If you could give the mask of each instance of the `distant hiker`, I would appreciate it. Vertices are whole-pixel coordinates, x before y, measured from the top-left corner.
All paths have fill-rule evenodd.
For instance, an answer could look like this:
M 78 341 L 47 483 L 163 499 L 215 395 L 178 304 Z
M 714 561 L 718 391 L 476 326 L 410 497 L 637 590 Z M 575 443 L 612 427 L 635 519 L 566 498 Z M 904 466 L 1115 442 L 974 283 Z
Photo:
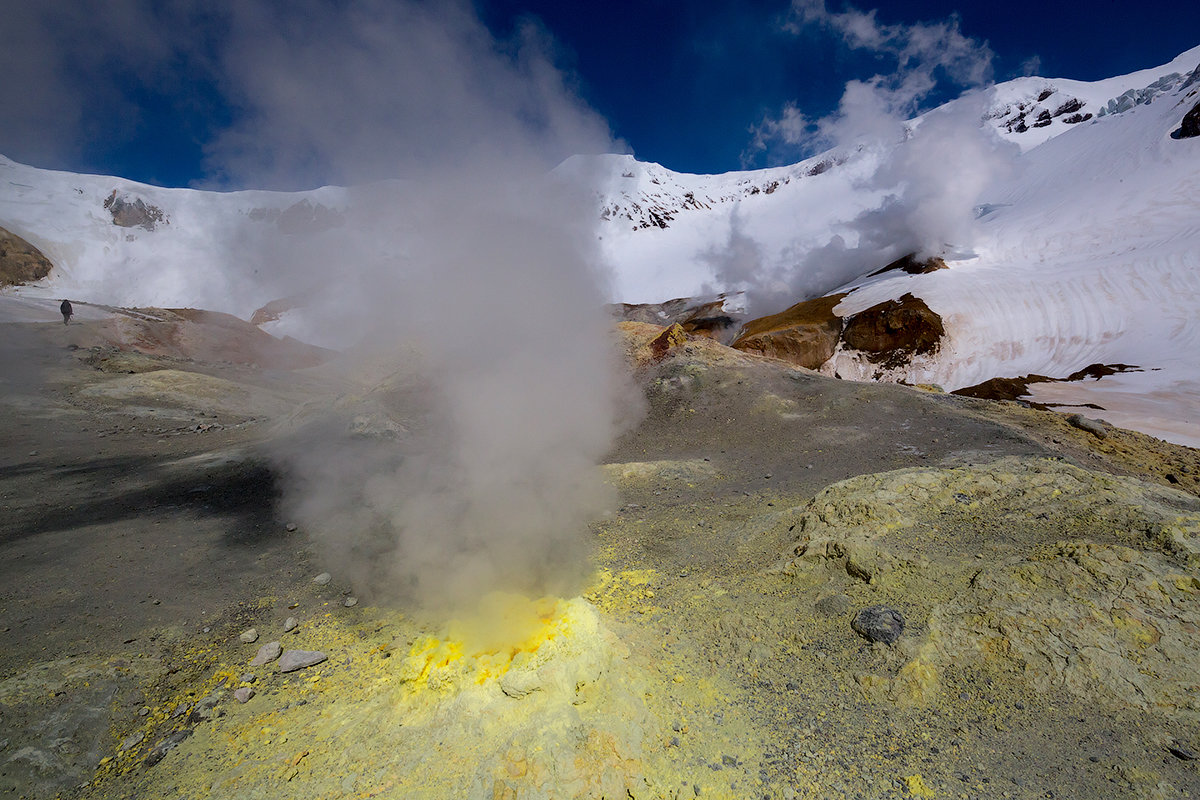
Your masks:
M 60 305 L 60 311 L 63 317 L 64 325 L 69 324 L 69 320 L 73 315 L 73 307 L 69 300 L 64 299 Z

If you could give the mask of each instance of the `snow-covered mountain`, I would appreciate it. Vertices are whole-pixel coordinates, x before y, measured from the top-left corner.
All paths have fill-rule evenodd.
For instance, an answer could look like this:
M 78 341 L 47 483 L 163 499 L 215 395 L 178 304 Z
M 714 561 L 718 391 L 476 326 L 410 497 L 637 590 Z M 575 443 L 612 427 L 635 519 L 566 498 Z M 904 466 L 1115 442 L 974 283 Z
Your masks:
M 999 376 L 1041 375 L 1062 378 L 1094 363 L 1135 365 L 1141 369 L 1079 384 L 1038 384 L 1030 388 L 1035 401 L 1100 405 L 1100 417 L 1200 447 L 1200 194 L 1200 138 L 1177 138 L 1182 118 L 1200 102 L 1200 46 L 1161 67 L 1093 83 L 1024 77 L 993 87 L 978 123 L 1012 146 L 1008 163 L 980 187 L 969 241 L 945 241 L 940 253 L 950 268 L 915 275 L 897 271 L 871 275 L 903 251 L 879 250 L 877 260 L 840 273 L 833 262 L 868 235 L 896 188 L 877 179 L 895 152 L 870 147 L 842 148 L 789 167 L 713 176 L 680 174 L 624 156 L 580 157 L 560 168 L 596 180 L 604 219 L 600 233 L 623 300 L 647 301 L 748 288 L 734 280 L 753 272 L 749 288 L 803 287 L 774 307 L 750 309 L 753 317 L 817 295 L 849 293 L 832 311 L 843 319 L 909 294 L 923 300 L 945 323 L 945 336 L 936 350 L 895 366 L 884 366 L 841 344 L 822 370 L 845 378 L 902 380 L 960 389 Z M 946 170 L 942 179 L 951 184 L 971 169 L 968 163 Z
M 1200 446 L 1200 196 L 1200 138 L 1174 138 L 1184 116 L 1200 99 L 1199 46 L 1163 66 L 1093 83 L 1032 77 L 1015 79 L 906 123 L 907 142 L 849 142 L 795 165 L 719 175 L 688 175 L 619 155 L 569 158 L 554 174 L 594 194 L 597 235 L 614 302 L 655 303 L 673 298 L 745 291 L 753 314 L 767 314 L 813 296 L 846 293 L 832 313 L 845 318 L 911 294 L 942 319 L 946 331 L 936 350 L 885 367 L 841 343 L 822 370 L 848 378 L 877 378 L 963 387 L 999 376 L 1066 376 L 1092 363 L 1135 365 L 1142 368 L 1085 385 L 1037 384 L 1033 392 L 1056 392 L 1054 402 L 1096 402 L 1110 420 Z M 5 291 L 28 297 L 67 297 L 119 306 L 197 306 L 249 318 L 256 309 L 296 291 L 294 284 L 276 278 L 291 252 L 327 252 L 332 263 L 345 252 L 355 205 L 384 205 L 403 190 L 399 183 L 353 188 L 327 187 L 304 193 L 246 192 L 222 193 L 153 187 L 117 178 L 40 170 L 0 157 L 0 225 L 40 249 L 55 266 L 49 277 L 35 285 Z M 872 272 L 915 248 L 944 258 L 949 268 L 922 274 Z M 965 149 L 954 144 L 955 126 L 966 118 L 978 142 Z M 287 316 L 267 328 L 303 334 Z M 908 236 L 924 226 L 925 239 Z

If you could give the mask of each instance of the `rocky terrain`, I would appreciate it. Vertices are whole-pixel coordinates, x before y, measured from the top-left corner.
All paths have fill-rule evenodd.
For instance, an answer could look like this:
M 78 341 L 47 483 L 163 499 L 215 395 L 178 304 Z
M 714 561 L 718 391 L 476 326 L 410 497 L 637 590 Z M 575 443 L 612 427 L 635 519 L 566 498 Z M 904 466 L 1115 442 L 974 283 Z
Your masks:
M 1092 421 L 1082 427 L 1051 411 L 903 386 L 844 382 L 672 327 L 625 321 L 614 329 L 646 411 L 600 467 L 617 491 L 608 514 L 591 525 L 592 563 L 574 592 L 547 598 L 495 593 L 456 613 L 359 603 L 358 588 L 328 569 L 308 535 L 278 511 L 279 473 L 268 455 L 273 435 L 299 404 L 350 403 L 365 392 L 314 349 L 260 337 L 250 325 L 202 312 L 79 308 L 77 322 L 64 327 L 46 302 L 46 322 L 7 322 L 0 449 L 0 792 L 26 798 L 214 797 L 725 798 L 1182 798 L 1200 795 L 1200 452 Z

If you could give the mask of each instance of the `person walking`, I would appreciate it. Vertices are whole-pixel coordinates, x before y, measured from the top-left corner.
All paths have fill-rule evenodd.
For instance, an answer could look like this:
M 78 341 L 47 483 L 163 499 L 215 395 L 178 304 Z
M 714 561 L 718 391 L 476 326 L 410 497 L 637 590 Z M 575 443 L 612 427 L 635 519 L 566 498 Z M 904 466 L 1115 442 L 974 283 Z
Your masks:
M 69 324 L 69 320 L 73 315 L 73 307 L 69 300 L 64 299 L 59 307 L 63 317 L 64 325 Z

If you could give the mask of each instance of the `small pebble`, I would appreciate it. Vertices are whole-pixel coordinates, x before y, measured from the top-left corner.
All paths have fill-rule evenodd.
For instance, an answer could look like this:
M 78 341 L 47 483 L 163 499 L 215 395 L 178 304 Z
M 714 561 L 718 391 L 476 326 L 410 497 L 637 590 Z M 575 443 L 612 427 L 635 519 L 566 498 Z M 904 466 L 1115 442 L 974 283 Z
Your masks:
M 355 607 L 358 603 L 358 599 L 352 596 L 347 598 L 342 602 L 345 607 Z
M 312 582 L 318 585 L 326 585 L 331 582 L 332 578 L 331 574 L 327 572 L 323 572 L 315 577 Z
M 145 717 L 149 715 L 151 711 L 149 707 L 144 706 L 138 710 L 138 717 Z
M 283 629 L 284 633 L 293 631 L 297 629 L 299 623 L 297 618 L 293 617 L 288 617 L 283 624 Z
M 297 525 L 294 523 L 288 523 L 286 526 L 286 532 L 295 532 L 297 529 Z
M 244 683 L 254 683 L 256 680 L 256 675 L 252 673 L 247 673 L 240 676 L 240 681 Z
M 240 634 L 239 639 L 242 642 L 247 644 L 256 642 L 260 636 L 255 628 L 250 628 Z
M 233 697 L 240 703 L 247 703 L 255 694 L 253 687 L 241 687 L 233 691 Z

